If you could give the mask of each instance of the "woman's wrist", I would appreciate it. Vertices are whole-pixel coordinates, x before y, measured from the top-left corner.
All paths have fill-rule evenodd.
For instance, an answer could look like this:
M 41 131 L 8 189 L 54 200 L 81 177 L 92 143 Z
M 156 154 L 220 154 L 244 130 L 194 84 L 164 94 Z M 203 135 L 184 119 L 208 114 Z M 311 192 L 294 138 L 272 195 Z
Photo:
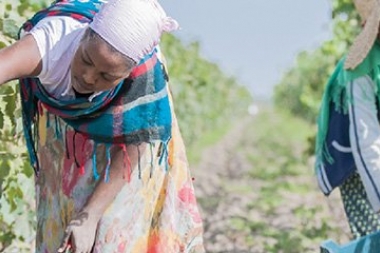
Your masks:
M 85 207 L 80 211 L 79 215 L 83 214 L 87 216 L 87 219 L 97 222 L 100 220 L 104 212 L 104 211 L 99 210 L 89 207 Z

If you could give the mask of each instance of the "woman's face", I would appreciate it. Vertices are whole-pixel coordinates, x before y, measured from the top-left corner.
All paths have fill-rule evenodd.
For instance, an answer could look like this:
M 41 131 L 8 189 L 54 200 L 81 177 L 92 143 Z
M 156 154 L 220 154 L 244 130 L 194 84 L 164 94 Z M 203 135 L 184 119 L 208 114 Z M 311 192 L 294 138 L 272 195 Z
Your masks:
M 74 56 L 71 66 L 72 84 L 74 89 L 79 93 L 88 94 L 108 90 L 113 88 L 123 80 L 129 76 L 132 70 L 135 65 L 132 60 L 128 61 L 124 56 L 114 50 L 103 40 L 97 36 L 84 36 Z

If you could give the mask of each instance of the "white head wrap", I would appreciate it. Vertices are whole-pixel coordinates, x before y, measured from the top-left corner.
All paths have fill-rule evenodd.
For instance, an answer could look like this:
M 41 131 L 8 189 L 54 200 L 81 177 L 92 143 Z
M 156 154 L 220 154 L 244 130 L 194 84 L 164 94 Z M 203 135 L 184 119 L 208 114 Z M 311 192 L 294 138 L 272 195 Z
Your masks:
M 164 10 L 156 0 L 110 0 L 101 7 L 100 11 L 96 14 L 90 27 L 105 40 L 121 53 L 131 58 L 137 63 L 147 54 L 151 52 L 155 46 L 159 43 L 162 32 L 169 32 L 178 29 L 178 23 L 173 19 L 167 16 Z

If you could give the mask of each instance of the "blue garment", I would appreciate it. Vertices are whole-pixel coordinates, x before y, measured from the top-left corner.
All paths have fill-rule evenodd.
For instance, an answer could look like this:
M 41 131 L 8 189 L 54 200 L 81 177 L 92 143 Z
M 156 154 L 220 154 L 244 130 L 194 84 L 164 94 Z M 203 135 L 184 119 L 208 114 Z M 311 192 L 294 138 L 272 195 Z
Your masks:
M 317 175 L 320 188 L 325 195 L 329 195 L 333 189 L 339 186 L 356 170 L 355 163 L 351 148 L 349 132 L 349 116 L 341 111 L 338 111 L 333 104 L 333 102 L 330 102 L 329 111 L 329 120 L 325 142 L 326 148 L 333 159 L 334 163 L 330 163 L 324 160 L 320 163 L 317 164 Z

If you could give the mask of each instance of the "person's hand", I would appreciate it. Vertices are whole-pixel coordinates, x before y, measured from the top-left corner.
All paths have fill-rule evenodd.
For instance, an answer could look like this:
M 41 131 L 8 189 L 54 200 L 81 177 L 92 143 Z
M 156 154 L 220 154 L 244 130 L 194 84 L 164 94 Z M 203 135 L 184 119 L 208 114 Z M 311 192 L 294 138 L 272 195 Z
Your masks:
M 99 219 L 93 216 L 89 215 L 89 212 L 82 211 L 70 222 L 66 229 L 60 248 L 58 249 L 58 253 L 66 252 L 69 250 L 74 253 L 90 253 L 92 250 L 94 244 L 97 226 Z

